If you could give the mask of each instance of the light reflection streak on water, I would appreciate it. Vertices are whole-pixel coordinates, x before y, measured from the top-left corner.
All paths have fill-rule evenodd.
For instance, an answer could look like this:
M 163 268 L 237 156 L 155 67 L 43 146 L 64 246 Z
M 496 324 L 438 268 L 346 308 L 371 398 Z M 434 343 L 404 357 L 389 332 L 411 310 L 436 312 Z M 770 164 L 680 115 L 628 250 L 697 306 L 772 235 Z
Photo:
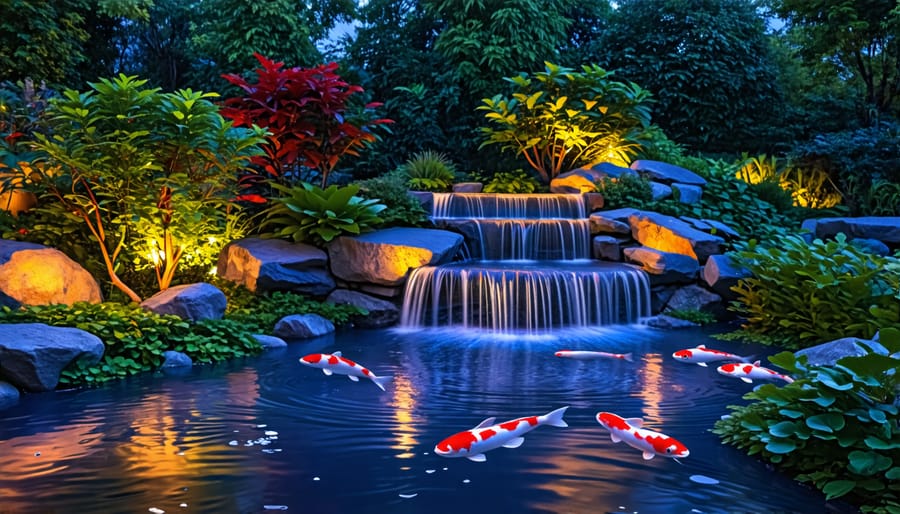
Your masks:
M 394 418 L 398 425 L 394 428 L 395 444 L 390 448 L 401 451 L 395 457 L 402 459 L 407 459 L 416 456 L 411 450 L 418 444 L 416 425 L 420 421 L 415 418 L 416 405 L 414 384 L 405 376 L 395 376 L 391 384 L 393 388 L 393 394 L 390 405 L 394 410 Z

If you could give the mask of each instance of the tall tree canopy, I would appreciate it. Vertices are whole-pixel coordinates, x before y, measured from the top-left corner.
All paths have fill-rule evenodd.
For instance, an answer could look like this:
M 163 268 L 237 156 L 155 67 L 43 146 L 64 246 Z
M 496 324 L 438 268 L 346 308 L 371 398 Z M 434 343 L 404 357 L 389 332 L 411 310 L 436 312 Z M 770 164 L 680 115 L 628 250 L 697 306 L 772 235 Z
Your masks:
M 874 121 L 880 113 L 897 113 L 896 102 L 900 89 L 900 4 L 895 0 L 872 0 L 858 1 L 836 0 L 770 0 L 775 12 L 787 21 L 788 30 L 796 35 L 796 52 L 811 64 L 828 63 L 835 75 L 858 81 L 865 102 L 870 109 L 863 115 L 866 121 Z
M 29 77 L 37 81 L 45 80 L 50 83 L 60 83 L 73 74 L 86 59 L 82 45 L 90 36 L 84 27 L 83 0 L 8 0 L 0 3 L 0 80 L 17 81 Z
M 769 55 L 764 22 L 753 3 L 745 0 L 621 0 L 613 13 L 608 31 L 598 45 L 597 56 L 606 67 L 617 71 L 618 77 L 630 80 L 652 91 L 658 102 L 654 109 L 654 120 L 675 140 L 703 151 L 759 150 L 766 147 L 764 130 L 779 123 L 777 115 L 781 108 L 776 83 L 776 69 Z
M 254 69 L 258 65 L 253 55 L 257 53 L 294 66 L 311 66 L 319 63 L 321 56 L 315 45 L 316 41 L 323 39 L 336 22 L 351 19 L 355 6 L 354 0 L 313 0 L 306 2 L 290 0 L 205 0 L 199 3 L 192 28 L 192 41 L 197 71 L 197 82 L 218 89 L 225 84 L 217 78 L 220 74 L 230 72 L 246 72 Z

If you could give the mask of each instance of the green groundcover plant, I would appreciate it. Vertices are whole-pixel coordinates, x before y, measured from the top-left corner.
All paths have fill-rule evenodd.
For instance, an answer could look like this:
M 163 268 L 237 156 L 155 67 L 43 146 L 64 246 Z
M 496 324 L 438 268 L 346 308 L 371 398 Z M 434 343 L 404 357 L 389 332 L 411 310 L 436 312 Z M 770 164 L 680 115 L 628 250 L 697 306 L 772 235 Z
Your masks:
M 783 352 L 768 359 L 792 375 L 796 381 L 783 386 L 764 384 L 743 397 L 751 403 L 741 406 L 730 406 L 732 413 L 716 423 L 713 432 L 721 436 L 724 441 L 772 463 L 801 481 L 812 483 L 830 499 L 841 497 L 861 507 L 862 512 L 900 514 L 900 417 L 897 404 L 900 381 L 900 360 L 875 353 L 857 357 L 843 357 L 833 366 L 811 366 L 805 356 L 798 358 L 790 352 Z M 883 329 L 880 335 L 880 342 L 891 354 L 900 351 L 900 329 Z
M 196 362 L 207 363 L 258 354 L 262 349 L 249 330 L 249 326 L 233 320 L 208 320 L 192 323 L 173 315 L 157 315 L 134 304 L 126 305 L 111 302 L 98 304 L 80 302 L 70 306 L 62 305 L 32 306 L 16 310 L 5 307 L 0 312 L 0 323 L 43 323 L 54 326 L 74 327 L 94 334 L 104 342 L 105 350 L 102 360 L 96 366 L 75 362 L 61 373 L 60 386 L 89 385 L 156 369 L 163 363 L 163 352 L 170 350 L 184 352 Z

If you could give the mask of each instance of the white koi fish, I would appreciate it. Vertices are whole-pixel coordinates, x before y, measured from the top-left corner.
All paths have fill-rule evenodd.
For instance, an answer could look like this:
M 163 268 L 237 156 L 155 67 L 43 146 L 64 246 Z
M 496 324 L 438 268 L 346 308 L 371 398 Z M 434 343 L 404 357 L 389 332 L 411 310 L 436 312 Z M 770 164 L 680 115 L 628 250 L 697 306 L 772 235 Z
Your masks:
M 433 451 L 438 455 L 445 457 L 464 457 L 476 462 L 482 462 L 486 460 L 485 452 L 499 447 L 512 448 L 518 448 L 524 441 L 523 435 L 544 424 L 559 427 L 568 427 L 567 423 L 563 420 L 563 416 L 568 406 L 555 410 L 545 415 L 519 418 L 498 424 L 494 424 L 496 417 L 491 417 L 486 419 L 474 428 L 453 435 L 438 443 Z
M 654 431 L 642 428 L 644 421 L 640 418 L 623 418 L 615 414 L 607 412 L 599 412 L 596 416 L 597 421 L 610 432 L 611 440 L 615 443 L 624 442 L 628 445 L 641 451 L 644 460 L 650 460 L 657 455 L 665 457 L 676 458 L 687 457 L 690 452 L 682 443 L 675 439 Z
M 749 362 L 752 357 L 748 356 L 747 357 L 709 348 L 702 344 L 693 348 L 680 350 L 673 353 L 672 356 L 677 360 L 688 363 L 695 363 L 699 366 L 706 367 L 708 362 L 712 362 L 726 360 L 731 360 L 745 362 Z
M 368 369 L 353 361 L 342 356 L 341 352 L 338 351 L 331 354 L 326 354 L 316 353 L 307 355 L 299 359 L 300 363 L 309 366 L 321 369 L 325 375 L 340 374 L 347 375 L 349 379 L 356 382 L 361 378 L 367 378 L 371 380 L 383 391 L 386 390 L 384 386 L 392 380 L 392 377 L 378 377 Z
M 760 365 L 760 361 L 756 361 L 752 364 L 746 363 L 730 363 L 718 367 L 717 370 L 720 374 L 738 378 L 747 383 L 752 383 L 753 379 L 762 380 L 782 380 L 791 384 L 794 380 L 789 376 L 780 373 Z
M 629 362 L 633 362 L 633 357 L 632 353 L 620 354 L 596 351 L 561 350 L 554 353 L 556 357 L 569 358 L 579 360 L 589 360 L 605 358 L 625 360 Z

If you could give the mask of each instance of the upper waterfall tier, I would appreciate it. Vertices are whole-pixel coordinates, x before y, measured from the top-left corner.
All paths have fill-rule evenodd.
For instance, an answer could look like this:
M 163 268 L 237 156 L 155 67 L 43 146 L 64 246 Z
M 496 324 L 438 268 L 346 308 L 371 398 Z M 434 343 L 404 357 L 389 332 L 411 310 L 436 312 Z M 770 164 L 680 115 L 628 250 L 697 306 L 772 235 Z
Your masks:
M 587 217 L 584 201 L 581 195 L 557 194 L 476 194 L 454 193 L 434 193 L 432 217 L 436 219 L 447 218 L 522 218 L 535 219 L 556 218 L 577 219 Z

